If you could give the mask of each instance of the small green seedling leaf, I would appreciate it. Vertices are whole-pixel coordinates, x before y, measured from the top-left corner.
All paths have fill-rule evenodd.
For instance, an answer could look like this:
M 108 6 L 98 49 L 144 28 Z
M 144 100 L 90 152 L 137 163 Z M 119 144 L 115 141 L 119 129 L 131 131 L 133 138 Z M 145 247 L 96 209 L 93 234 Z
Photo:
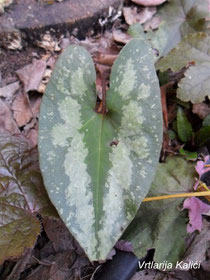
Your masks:
M 171 199 L 147 202 L 141 204 L 139 211 L 135 218 L 127 229 L 122 238 L 125 240 L 129 241 L 133 244 L 134 250 L 138 257 L 141 257 L 145 255 L 148 249 L 155 248 L 154 262 L 163 263 L 167 260 L 168 263 L 172 263 L 173 268 L 178 260 L 179 262 L 183 256 L 185 249 L 185 242 L 184 240 L 187 234 L 186 228 L 187 218 L 187 211 L 181 211 L 181 206 L 184 198 L 174 198 L 176 199 Z M 194 164 L 178 157 L 167 158 L 166 163 L 159 164 L 153 183 L 148 195 L 152 197 L 190 191 L 194 183 L 195 171 Z
M 197 152 L 193 152 L 185 150 L 182 148 L 179 150 L 179 153 L 185 157 L 187 159 L 185 160 L 190 160 L 194 161 L 198 158 L 198 154 Z
M 177 117 L 177 130 L 179 139 L 185 143 L 191 140 L 193 131 L 192 128 L 191 124 L 188 120 L 184 113 L 183 109 L 180 107 L 178 108 Z
M 0 264 L 7 259 L 17 257 L 21 255 L 27 247 L 33 247 L 41 230 L 41 226 L 39 221 L 36 216 L 37 213 L 44 214 L 50 216 L 55 216 L 56 212 L 49 200 L 43 185 L 41 174 L 38 165 L 38 157 L 37 150 L 31 147 L 24 137 L 12 136 L 8 133 L 5 132 L 0 134 Z
M 148 192 L 158 162 L 162 135 L 162 121 L 159 86 L 152 58 L 152 51 L 144 40 L 134 39 L 123 48 L 113 66 L 110 81 L 110 88 L 107 94 L 107 114 L 100 114 L 95 112 L 96 96 L 95 82 L 96 76 L 93 62 L 89 54 L 84 48 L 74 45 L 68 47 L 58 60 L 43 99 L 39 127 L 39 147 L 41 168 L 47 190 L 51 199 L 68 228 L 84 249 L 90 260 L 104 259 L 134 217 L 141 202 Z
M 195 142 L 196 146 L 201 147 L 199 146 L 203 146 L 206 143 L 210 141 L 210 126 L 205 126 L 201 128 L 195 135 Z
M 168 130 L 167 133 L 169 137 L 170 140 L 172 140 L 176 139 L 176 133 L 172 130 Z

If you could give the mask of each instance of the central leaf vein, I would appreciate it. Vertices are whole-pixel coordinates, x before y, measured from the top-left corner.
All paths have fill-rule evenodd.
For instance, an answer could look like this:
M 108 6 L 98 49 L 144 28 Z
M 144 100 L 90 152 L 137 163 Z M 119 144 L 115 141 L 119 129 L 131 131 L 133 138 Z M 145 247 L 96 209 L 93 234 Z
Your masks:
M 96 188 L 95 205 L 95 210 L 96 226 L 95 228 L 96 230 L 97 233 L 99 229 L 99 222 L 100 210 L 99 212 L 100 204 L 100 185 L 100 179 L 101 171 L 100 173 L 101 165 L 101 160 L 102 146 L 101 148 L 102 135 L 103 129 L 104 117 L 102 114 L 102 116 L 99 133 L 98 151 L 98 160 L 97 167 L 98 165 L 97 174 Z

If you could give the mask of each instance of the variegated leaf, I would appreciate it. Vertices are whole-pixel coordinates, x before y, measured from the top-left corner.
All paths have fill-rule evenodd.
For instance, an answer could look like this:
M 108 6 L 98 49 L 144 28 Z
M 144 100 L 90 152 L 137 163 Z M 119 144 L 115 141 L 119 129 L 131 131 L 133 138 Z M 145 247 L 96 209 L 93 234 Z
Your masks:
M 84 48 L 77 46 L 70 46 L 59 58 L 43 99 L 39 128 L 39 140 L 40 162 L 45 184 L 51 199 L 68 228 L 84 249 L 90 260 L 105 259 L 114 244 L 134 217 L 141 202 L 147 193 L 154 175 L 159 156 L 162 132 L 162 120 L 158 81 L 154 67 L 151 49 L 143 40 L 134 39 L 122 50 L 112 69 L 109 91 L 107 93 L 107 114 L 99 114 L 94 111 L 96 101 L 95 78 L 95 69 L 90 55 Z

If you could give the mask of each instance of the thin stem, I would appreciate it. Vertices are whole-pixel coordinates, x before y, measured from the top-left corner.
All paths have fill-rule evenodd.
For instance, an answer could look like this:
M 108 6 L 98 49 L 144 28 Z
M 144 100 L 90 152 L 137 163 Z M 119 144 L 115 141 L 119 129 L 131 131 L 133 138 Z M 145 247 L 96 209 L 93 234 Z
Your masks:
M 153 197 L 147 197 L 142 201 L 145 202 L 146 202 L 158 200 L 162 200 L 174 198 L 182 198 L 187 197 L 208 196 L 210 195 L 210 191 L 204 191 L 202 192 L 198 192 L 184 193 L 180 193 L 169 195 L 165 195 Z
M 107 113 L 106 110 L 106 76 L 104 72 L 102 75 L 102 108 L 101 112 L 102 114 L 106 114 Z

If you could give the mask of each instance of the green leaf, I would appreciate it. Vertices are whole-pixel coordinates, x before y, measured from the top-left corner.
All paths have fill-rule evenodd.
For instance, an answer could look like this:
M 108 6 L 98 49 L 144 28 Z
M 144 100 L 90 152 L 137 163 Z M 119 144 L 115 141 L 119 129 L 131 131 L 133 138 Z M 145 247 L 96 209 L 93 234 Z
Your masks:
M 210 141 L 210 126 L 205 126 L 201 128 L 195 135 L 195 142 L 196 146 L 201 147 L 199 146 L 203 146 L 206 143 Z
M 203 31 L 208 32 L 210 31 L 207 26 L 205 19 L 209 14 L 208 5 L 208 0 L 172 0 L 164 5 L 160 6 L 157 15 L 159 15 L 166 24 L 168 36 L 167 39 L 167 43 L 163 52 L 163 55 L 165 55 L 173 48 L 177 45 L 184 36 L 190 33 L 199 32 Z
M 199 103 L 203 101 L 206 96 L 210 97 L 209 86 L 210 88 L 210 37 L 203 33 L 194 33 L 196 34 L 191 34 L 185 37 L 181 43 L 164 58 L 160 60 L 157 64 L 157 68 L 163 71 L 169 68 L 173 71 L 177 71 L 186 66 L 189 62 L 193 62 L 195 65 L 190 66 L 185 73 L 185 77 L 178 83 L 177 97 L 184 101 L 190 101 L 193 103 Z
M 38 166 L 38 158 L 36 149 L 32 149 L 24 137 L 11 136 L 8 132 L 0 135 L 0 218 L 0 263 L 9 258 L 21 255 L 26 247 L 32 247 L 36 241 L 41 229 L 40 223 L 36 217 L 36 213 L 44 213 L 48 215 L 54 215 L 54 207 L 51 205 L 44 188 L 41 175 Z
M 191 124 L 186 117 L 182 108 L 180 107 L 178 108 L 177 117 L 177 129 L 178 135 L 181 141 L 183 141 L 185 143 L 191 140 L 193 131 L 192 128 Z
M 206 116 L 202 123 L 202 125 L 203 127 L 208 126 L 210 126 L 210 114 Z
M 183 101 L 190 101 L 193 103 L 201 103 L 205 98 L 207 95 L 210 99 L 210 90 L 209 92 L 210 85 L 210 63 L 208 62 L 206 63 L 201 63 L 197 65 L 191 66 L 185 73 L 185 77 L 180 81 L 178 85 L 179 87 L 177 91 L 177 97 L 181 99 Z
M 172 140 L 176 139 L 176 133 L 172 130 L 168 130 L 167 133 L 169 137 L 170 140 Z
M 166 262 L 174 264 L 181 259 L 185 250 L 185 245 L 184 240 L 187 234 L 186 228 L 187 218 L 187 211 L 181 211 L 181 205 L 184 199 L 182 198 L 174 198 L 176 199 L 171 199 L 156 201 L 142 203 L 137 215 L 124 234 L 122 238 L 129 241 L 133 244 L 135 253 L 140 258 L 146 254 L 147 249 L 155 248 L 154 262 L 161 263 Z M 147 196 L 155 196 L 173 194 L 180 192 L 188 192 L 193 187 L 195 174 L 194 164 L 178 157 L 167 158 L 166 163 L 159 164 L 152 186 Z
M 173 72 L 179 71 L 181 68 L 185 67 L 188 63 L 193 61 L 196 65 L 203 62 L 209 62 L 210 64 L 210 36 L 208 36 L 204 33 L 193 33 L 195 34 L 190 34 L 185 37 L 184 38 L 167 56 L 163 58 L 156 64 L 156 68 L 161 70 L 162 72 L 165 71 L 170 68 Z
M 40 162 L 45 184 L 52 202 L 53 202 L 66 225 L 84 249 L 90 260 L 105 259 L 107 255 L 122 233 L 134 217 L 141 202 L 147 193 L 154 175 L 159 156 L 162 133 L 162 121 L 159 85 L 151 57 L 152 53 L 150 48 L 143 40 L 135 39 L 123 48 L 113 67 L 110 80 L 110 88 L 107 94 L 107 114 L 97 114 L 94 110 L 96 101 L 95 78 L 95 69 L 90 55 L 84 48 L 74 45 L 69 47 L 59 58 L 43 99 L 39 128 L 39 140 Z
M 185 157 L 187 159 L 185 160 L 190 160 L 194 161 L 198 158 L 198 154 L 197 152 L 193 152 L 185 150 L 182 148 L 179 150 L 179 153 Z

